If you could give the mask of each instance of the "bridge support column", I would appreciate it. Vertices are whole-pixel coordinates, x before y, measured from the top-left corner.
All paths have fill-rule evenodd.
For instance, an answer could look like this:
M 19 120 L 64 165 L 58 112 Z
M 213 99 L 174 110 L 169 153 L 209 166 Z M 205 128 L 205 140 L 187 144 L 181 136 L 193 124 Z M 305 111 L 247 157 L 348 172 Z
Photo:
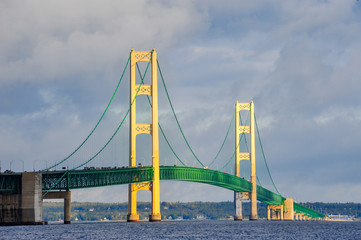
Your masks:
M 267 205 L 267 213 L 268 211 L 267 217 L 268 215 L 267 220 L 283 220 L 283 205 Z
M 66 191 L 66 197 L 64 199 L 64 224 L 70 224 L 71 222 L 71 193 L 70 191 Z
M 234 206 L 235 212 L 234 219 L 235 221 L 239 221 L 243 220 L 242 211 L 242 192 L 234 192 Z
M 293 221 L 294 219 L 294 204 L 293 204 L 294 202 L 292 198 L 287 198 L 284 202 L 285 207 L 284 212 L 284 220 Z
M 243 213 L 242 204 L 242 200 L 249 200 L 250 198 L 250 193 L 248 192 L 234 192 L 234 203 L 235 213 L 234 220 L 236 221 L 243 220 Z
M 137 191 L 135 191 L 135 184 L 130 184 L 128 188 L 128 210 L 127 221 L 130 222 L 138 222 L 139 220 L 139 215 L 138 215 L 136 210 L 137 206 Z
M 18 188 L 15 193 L 0 193 L 0 225 L 35 225 L 44 224 L 43 220 L 42 189 L 42 174 L 33 172 L 25 172 L 20 175 L 14 176 L 13 181 L 15 181 Z
M 16 194 L 12 193 L 1 193 L 0 196 L 0 225 L 4 225 L 21 224 L 22 220 L 21 219 L 22 214 L 21 213 L 21 194 L 19 193 Z
M 64 199 L 64 224 L 70 224 L 71 222 L 71 191 L 54 191 L 52 192 L 48 192 L 44 197 L 44 199 Z
M 279 210 L 276 210 L 272 212 L 272 220 L 279 220 L 280 218 Z
M 22 175 L 22 190 L 21 197 L 22 219 L 23 223 L 28 223 L 35 224 L 43 222 L 43 218 L 42 213 L 43 213 L 42 204 L 42 173 L 27 172 L 23 172 Z

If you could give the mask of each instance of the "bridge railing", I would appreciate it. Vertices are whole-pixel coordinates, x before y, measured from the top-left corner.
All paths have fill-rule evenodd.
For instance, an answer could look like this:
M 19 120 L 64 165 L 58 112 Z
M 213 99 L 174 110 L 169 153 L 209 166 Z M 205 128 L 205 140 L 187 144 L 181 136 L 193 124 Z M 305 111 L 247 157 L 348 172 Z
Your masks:
M 153 169 L 150 167 L 140 167 L 136 168 L 124 168 L 102 169 L 96 170 L 98 169 L 76 170 L 65 173 L 64 171 L 56 172 L 43 172 L 43 190 L 64 190 L 84 188 L 88 188 L 105 186 L 125 184 L 140 182 L 152 181 L 153 175 Z M 59 180 L 63 175 L 63 177 L 59 182 Z
M 96 187 L 153 181 L 153 171 L 152 167 L 138 167 L 134 168 L 91 169 L 67 171 L 55 171 L 43 172 L 42 181 L 42 185 L 43 191 L 56 190 L 64 190 Z M 172 180 L 187 181 L 203 183 L 221 187 L 234 191 L 243 192 L 251 192 L 251 183 L 244 179 L 225 173 L 208 169 L 172 166 L 160 166 L 160 180 Z M 22 178 L 21 173 L 2 173 L 0 176 L 0 192 L 4 192 L 15 193 L 20 191 Z M 257 199 L 262 202 L 273 205 L 279 205 L 284 204 L 285 197 L 257 185 Z M 324 218 L 325 215 L 307 207 L 294 203 L 294 212 L 302 213 L 309 217 L 316 218 Z
M 16 193 L 20 192 L 22 175 L 20 174 L 22 173 L 1 173 L 0 176 L 0 192 L 15 193 Z

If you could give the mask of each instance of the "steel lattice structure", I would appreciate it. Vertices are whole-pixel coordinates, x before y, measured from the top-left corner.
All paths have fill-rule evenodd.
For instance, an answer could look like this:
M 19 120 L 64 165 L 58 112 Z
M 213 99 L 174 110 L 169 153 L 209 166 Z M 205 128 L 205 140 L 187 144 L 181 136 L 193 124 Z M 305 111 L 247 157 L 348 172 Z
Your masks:
M 64 190 L 88 188 L 116 185 L 144 182 L 151 182 L 153 178 L 153 168 L 149 167 L 137 167 L 135 168 L 97 169 L 62 171 L 53 171 L 43 172 L 42 177 L 42 184 L 43 191 L 56 190 Z M 223 172 L 199 168 L 172 166 L 160 166 L 160 180 L 173 180 L 195 182 L 208 184 L 228 189 L 234 191 L 251 192 L 252 187 L 250 182 L 244 179 Z M 21 173 L 9 173 L 7 174 L 0 174 L 0 192 L 18 192 L 21 184 Z M 286 201 L 284 197 L 266 189 L 258 185 L 257 190 L 258 194 L 256 199 L 267 204 L 282 205 Z M 323 218 L 325 215 L 294 202 L 294 211 L 298 213 L 302 213 L 312 218 Z

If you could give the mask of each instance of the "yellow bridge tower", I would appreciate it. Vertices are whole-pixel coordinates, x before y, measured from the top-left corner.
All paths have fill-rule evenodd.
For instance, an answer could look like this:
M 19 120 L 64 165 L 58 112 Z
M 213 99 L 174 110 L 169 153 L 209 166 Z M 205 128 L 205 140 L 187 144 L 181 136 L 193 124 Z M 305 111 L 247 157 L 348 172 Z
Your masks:
M 254 104 L 252 100 L 251 103 L 239 103 L 237 100 L 236 104 L 235 115 L 236 115 L 235 128 L 235 146 L 236 150 L 235 165 L 235 175 L 240 177 L 240 160 L 250 160 L 251 164 L 251 174 L 252 192 L 250 193 L 234 192 L 234 199 L 235 213 L 234 220 L 242 220 L 242 199 L 251 199 L 251 214 L 249 218 L 251 220 L 258 220 L 257 209 L 257 195 L 256 174 L 255 151 L 255 131 L 254 108 Z M 250 152 L 240 152 L 239 146 L 240 140 L 240 135 L 244 133 L 250 133 Z M 250 111 L 250 126 L 240 126 L 239 112 L 243 110 Z
M 160 206 L 159 174 L 159 142 L 158 119 L 158 98 L 157 75 L 157 54 L 154 48 L 151 52 L 143 51 L 135 51 L 132 48 L 130 59 L 130 126 L 129 161 L 129 167 L 136 167 L 136 136 L 139 134 L 148 134 L 152 135 L 152 164 L 154 173 L 152 182 L 129 184 L 128 201 L 128 209 L 127 222 L 134 222 L 139 221 L 139 216 L 137 213 L 137 191 L 142 190 L 148 190 L 152 192 L 152 213 L 149 217 L 149 221 L 161 221 Z M 137 95 L 149 95 L 152 99 L 152 123 L 136 123 L 136 99 Z M 151 85 L 142 84 L 136 84 L 136 76 L 135 71 L 136 63 L 141 61 L 151 62 Z

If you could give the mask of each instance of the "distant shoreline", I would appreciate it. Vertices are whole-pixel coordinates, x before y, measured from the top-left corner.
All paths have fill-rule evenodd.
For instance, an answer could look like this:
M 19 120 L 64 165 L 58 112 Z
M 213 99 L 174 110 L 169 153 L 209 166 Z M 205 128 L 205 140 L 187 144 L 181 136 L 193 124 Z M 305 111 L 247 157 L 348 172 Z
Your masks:
M 225 202 L 188 202 L 184 203 L 178 202 L 162 202 L 161 207 L 162 221 L 206 220 L 233 220 L 234 213 L 233 202 L 227 201 Z M 126 217 L 128 212 L 128 207 L 127 203 L 110 203 L 88 202 L 72 202 L 71 217 L 71 222 L 92 222 L 97 221 L 101 222 L 108 221 L 126 221 Z M 334 220 L 338 220 L 336 217 L 346 219 L 340 221 L 345 221 L 349 218 L 358 221 L 361 216 L 361 203 L 318 203 L 301 203 L 304 205 L 327 214 L 336 216 Z M 44 209 L 43 216 L 44 220 L 50 223 L 63 222 L 63 202 L 55 202 L 47 201 L 43 203 Z M 147 221 L 149 215 L 151 210 L 151 204 L 148 202 L 138 202 L 137 208 L 137 212 L 141 221 Z M 266 219 L 267 215 L 267 205 L 263 203 L 258 203 L 258 214 L 260 219 Z M 243 216 L 247 219 L 250 211 L 249 206 L 249 202 L 243 202 Z

